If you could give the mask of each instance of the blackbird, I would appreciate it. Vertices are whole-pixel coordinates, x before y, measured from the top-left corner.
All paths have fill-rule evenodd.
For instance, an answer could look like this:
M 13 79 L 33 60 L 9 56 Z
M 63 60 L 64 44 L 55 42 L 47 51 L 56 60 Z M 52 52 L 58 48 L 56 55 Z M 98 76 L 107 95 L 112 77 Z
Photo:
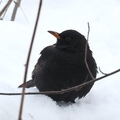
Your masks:
M 96 79 L 97 70 L 97 66 L 95 61 L 92 55 L 92 51 L 90 49 L 86 39 L 85 38 L 82 34 L 74 30 L 66 30 L 59 34 L 59 33 L 52 31 L 47 31 L 57 38 L 57 42 L 54 44 L 45 48 L 41 51 L 41 55 L 36 64 L 32 73 L 32 78 L 30 81 L 26 82 L 26 86 L 27 88 L 36 86 L 39 90 L 40 91 L 58 91 L 72 87 L 86 82 L 92 80 L 92 76 Z M 80 98 L 84 97 L 90 90 L 92 87 L 94 83 L 93 83 L 84 87 L 79 90 L 74 91 L 62 94 L 52 95 L 47 95 L 49 96 L 54 100 L 58 102 L 60 101 L 69 102 L 75 102 L 76 97 Z M 86 44 L 87 42 L 86 60 L 89 67 L 89 69 L 92 74 L 93 75 L 91 76 L 85 63 L 85 54 Z M 23 87 L 23 84 L 19 86 L 19 87 Z

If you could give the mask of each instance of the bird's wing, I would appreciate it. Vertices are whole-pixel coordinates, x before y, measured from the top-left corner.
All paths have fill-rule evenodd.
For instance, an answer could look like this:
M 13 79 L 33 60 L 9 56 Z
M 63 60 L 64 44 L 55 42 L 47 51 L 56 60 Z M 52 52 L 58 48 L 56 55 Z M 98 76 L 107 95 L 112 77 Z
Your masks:
M 41 54 L 41 55 L 36 64 L 33 71 L 32 72 L 32 78 L 34 79 L 35 76 L 38 71 L 40 71 L 40 69 L 42 69 L 46 63 L 46 62 L 55 50 L 55 45 L 51 45 L 53 46 L 49 46 L 43 49 L 40 54 Z
M 42 55 L 38 60 L 38 61 L 35 66 L 33 71 L 32 72 L 32 78 L 34 79 L 35 76 L 38 71 L 39 70 L 44 66 L 46 62 L 43 60 L 42 59 Z

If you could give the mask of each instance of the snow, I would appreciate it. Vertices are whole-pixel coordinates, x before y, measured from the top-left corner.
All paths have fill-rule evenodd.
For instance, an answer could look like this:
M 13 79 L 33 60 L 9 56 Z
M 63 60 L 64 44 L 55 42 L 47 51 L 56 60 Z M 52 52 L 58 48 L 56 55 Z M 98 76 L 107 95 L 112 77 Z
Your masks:
M 120 26 L 120 0 L 65 0 L 57 0 L 53 1 L 47 0 L 43 1 L 42 11 L 33 48 L 27 79 L 29 80 L 31 77 L 31 72 L 39 56 L 40 51 L 45 47 L 55 42 L 55 38 L 50 35 L 47 31 L 52 30 L 59 32 L 68 29 L 74 29 L 78 31 L 87 36 L 87 22 L 91 23 L 90 24 L 90 32 L 89 43 L 92 50 L 97 63 L 103 72 L 108 73 L 120 68 L 119 64 L 120 58 L 119 54 L 120 48 L 120 36 L 119 32 Z M 114 75 L 97 82 L 95 84 L 89 94 L 85 97 L 79 100 L 77 99 L 75 104 L 67 104 L 59 105 L 54 101 L 50 98 L 44 95 L 29 95 L 25 96 L 25 100 L 22 118 L 25 120 L 74 120 L 120 120 L 120 93 L 119 95 L 120 87 L 120 72 Z M 24 68 L 24 64 L 25 64 L 34 24 L 38 6 L 39 0 L 26 0 L 21 2 L 21 7 L 19 8 L 15 22 L 10 22 L 10 18 L 13 8 L 14 2 L 10 7 L 3 21 L 0 21 L 0 56 L 0 92 L 21 92 L 21 90 L 16 87 L 23 82 Z M 4 96 L 0 95 L 0 120 L 14 120 L 18 119 L 19 108 L 20 104 L 21 96 Z M 35 92 L 39 91 L 35 88 L 26 89 L 26 92 Z M 0 10 L 5 3 L 1 2 Z M 101 76 L 100 72 L 97 77 Z

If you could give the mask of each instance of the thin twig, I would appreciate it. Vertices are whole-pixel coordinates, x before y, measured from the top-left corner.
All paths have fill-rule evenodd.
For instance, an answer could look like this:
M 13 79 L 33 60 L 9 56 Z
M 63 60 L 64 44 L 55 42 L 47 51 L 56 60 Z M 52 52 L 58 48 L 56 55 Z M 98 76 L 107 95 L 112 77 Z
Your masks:
M 16 14 L 18 9 L 19 6 L 20 8 L 21 0 L 17 0 L 15 3 L 14 1 L 15 5 L 12 13 L 11 20 L 12 21 L 16 20 L 15 19 Z
M 38 11 L 36 20 L 34 29 L 32 37 L 30 46 L 27 58 L 25 69 L 24 78 L 24 83 L 23 81 L 24 85 L 23 83 L 22 96 L 21 101 L 19 114 L 18 119 L 18 120 L 22 120 L 22 113 L 23 109 L 24 97 L 25 93 L 26 81 L 28 69 L 29 63 L 30 58 L 33 44 L 36 32 L 36 30 L 37 28 L 40 15 L 42 4 L 42 0 L 40 0 Z
M 7 7 L 3 14 L 3 15 L 0 19 L 1 20 L 3 20 L 6 14 L 9 7 Z
M 107 75 L 107 73 L 104 73 L 100 68 L 99 66 L 99 70 L 103 75 Z
M 2 15 L 10 5 L 12 1 L 13 0 L 9 0 L 4 7 L 0 12 L 0 16 L 2 16 Z
M 20 8 L 27 22 L 28 24 L 29 22 L 29 21 L 24 11 L 20 5 Z
M 83 87 L 84 87 L 95 82 L 99 80 L 103 80 L 102 79 L 112 75 L 116 73 L 120 72 L 120 69 L 118 69 L 114 71 L 110 73 L 109 73 L 106 75 L 100 77 L 92 80 L 79 85 L 66 89 L 64 89 L 60 91 L 50 91 L 36 92 L 29 92 L 24 94 L 27 95 L 37 95 L 41 94 L 50 95 L 60 94 L 64 94 L 72 91 L 76 91 L 82 88 Z M 0 95 L 21 95 L 21 93 L 0 93 Z
M 95 79 L 92 74 L 88 65 L 87 60 L 87 55 L 88 51 L 87 53 L 88 43 L 89 38 L 90 26 L 88 21 L 88 31 L 86 43 L 85 50 L 85 63 L 89 73 L 92 79 Z

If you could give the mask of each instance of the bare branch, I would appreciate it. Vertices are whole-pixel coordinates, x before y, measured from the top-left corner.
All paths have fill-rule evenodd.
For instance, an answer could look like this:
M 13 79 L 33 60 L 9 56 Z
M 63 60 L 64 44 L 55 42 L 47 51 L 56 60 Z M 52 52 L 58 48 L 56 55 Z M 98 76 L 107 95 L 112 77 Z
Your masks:
M 15 3 L 15 7 L 14 7 L 11 19 L 12 22 L 13 20 L 14 22 L 15 18 L 17 11 L 18 7 L 20 6 L 21 0 L 17 0 L 17 1 L 13 3 Z
M 87 41 L 89 41 L 89 37 L 90 29 L 90 25 L 88 21 L 87 25 L 88 23 L 88 30 L 87 37 Z
M 1 20 L 3 20 L 6 14 L 9 7 L 7 7 L 3 14 L 3 15 L 0 19 Z
M 23 87 L 22 92 L 22 96 L 21 100 L 20 109 L 19 113 L 18 120 L 22 120 L 22 119 L 21 116 L 22 118 L 22 114 L 24 99 L 25 91 L 26 81 L 28 69 L 29 63 L 30 58 L 33 44 L 36 32 L 36 30 L 37 28 L 40 15 L 42 4 L 42 0 L 40 0 L 38 11 L 36 20 L 33 33 L 30 46 L 28 54 L 25 68 L 24 77 Z
M 28 24 L 29 22 L 29 21 L 22 7 L 20 7 L 21 10 L 27 22 Z
M 89 73 L 92 79 L 95 79 L 92 74 L 89 68 L 87 61 L 87 49 L 89 37 L 90 28 L 89 21 L 88 24 L 88 31 L 86 44 L 85 49 L 85 63 Z
M 1 17 L 2 15 L 10 5 L 12 1 L 13 0 L 9 0 L 1 11 L 0 14 Z
M 100 68 L 99 66 L 99 70 L 103 75 L 107 75 L 107 73 L 104 73 Z
M 118 69 L 114 71 L 105 75 L 98 78 L 92 80 L 79 85 L 66 89 L 64 89 L 60 91 L 50 91 L 36 92 L 29 92 L 24 94 L 27 95 L 37 95 L 41 94 L 50 95 L 61 94 L 68 93 L 68 92 L 80 90 L 81 88 L 93 83 L 99 80 L 103 80 L 102 79 L 112 75 L 116 73 L 120 72 L 120 69 Z M 10 96 L 15 95 L 21 95 L 21 93 L 0 93 L 0 95 L 12 95 Z

